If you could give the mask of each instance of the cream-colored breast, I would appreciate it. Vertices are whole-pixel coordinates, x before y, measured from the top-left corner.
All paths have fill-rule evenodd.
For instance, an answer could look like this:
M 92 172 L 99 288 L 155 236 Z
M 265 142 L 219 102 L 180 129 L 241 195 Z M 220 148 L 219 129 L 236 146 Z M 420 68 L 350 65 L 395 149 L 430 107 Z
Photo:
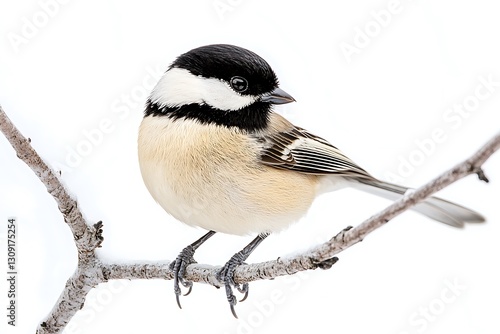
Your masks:
M 317 177 L 261 165 L 258 161 L 259 144 L 255 139 L 242 135 L 237 129 L 231 130 L 223 126 L 201 124 L 192 120 L 173 121 L 165 116 L 149 116 L 144 118 L 140 127 L 138 144 L 140 168 L 145 183 L 152 196 L 167 212 L 186 224 L 220 232 L 239 235 L 258 232 L 271 232 L 283 229 L 301 217 L 311 205 L 316 193 Z

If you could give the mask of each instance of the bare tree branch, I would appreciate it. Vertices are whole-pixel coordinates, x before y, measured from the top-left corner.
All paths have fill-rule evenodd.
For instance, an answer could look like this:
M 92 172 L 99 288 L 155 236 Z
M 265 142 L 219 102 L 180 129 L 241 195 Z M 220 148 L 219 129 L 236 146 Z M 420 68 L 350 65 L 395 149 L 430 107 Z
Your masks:
M 61 332 L 72 317 L 83 305 L 87 292 L 102 280 L 102 272 L 94 250 L 101 245 L 102 239 L 101 223 L 90 225 L 85 221 L 76 201 L 67 191 L 57 175 L 40 157 L 30 144 L 31 140 L 24 137 L 7 116 L 0 105 L 0 129 L 11 144 L 20 159 L 24 161 L 35 173 L 55 200 L 65 220 L 72 232 L 78 253 L 78 267 L 74 274 L 69 278 L 63 291 L 56 304 L 46 320 L 41 323 L 38 329 L 38 333 L 56 333 Z
M 78 310 L 82 307 L 88 292 L 99 283 L 114 279 L 173 279 L 173 274 L 169 267 L 170 262 L 152 263 L 118 264 L 103 263 L 95 253 L 95 249 L 100 246 L 102 239 L 102 223 L 89 225 L 78 208 L 76 200 L 68 193 L 55 172 L 48 167 L 30 145 L 30 141 L 21 134 L 8 118 L 0 105 L 0 129 L 8 139 L 18 155 L 36 174 L 56 201 L 65 221 L 72 230 L 79 256 L 77 270 L 68 280 L 58 301 L 50 313 L 37 329 L 38 333 L 60 333 Z M 235 275 L 235 282 L 241 283 L 278 277 L 316 268 L 328 269 L 337 261 L 336 254 L 362 240 L 369 234 L 409 208 L 445 187 L 470 174 L 478 174 L 478 179 L 489 182 L 481 167 L 490 156 L 500 148 L 500 132 L 483 146 L 472 156 L 423 186 L 404 196 L 384 210 L 368 219 L 355 228 L 347 227 L 327 242 L 301 254 L 260 263 L 238 266 Z M 205 283 L 219 287 L 223 285 L 216 277 L 217 271 L 222 267 L 199 264 L 193 264 L 187 267 L 186 278 L 194 282 Z
M 30 144 L 30 140 L 23 136 L 10 120 L 0 105 L 0 124 L 1 130 L 9 141 L 16 152 L 18 157 L 26 163 L 34 172 L 47 189 L 57 203 L 60 211 L 63 215 L 65 221 L 70 228 L 75 238 L 75 242 L 79 251 L 79 255 L 89 255 L 86 253 L 92 253 L 95 248 L 99 246 L 102 240 L 96 237 L 95 231 L 87 225 L 80 210 L 78 209 L 76 200 L 68 193 L 56 174 L 40 157 Z

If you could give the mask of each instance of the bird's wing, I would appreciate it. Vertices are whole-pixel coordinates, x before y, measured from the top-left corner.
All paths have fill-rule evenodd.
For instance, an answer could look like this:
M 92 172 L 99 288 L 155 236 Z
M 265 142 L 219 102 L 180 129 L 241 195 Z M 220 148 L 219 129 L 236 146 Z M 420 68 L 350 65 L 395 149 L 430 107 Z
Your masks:
M 269 131 L 262 137 L 264 144 L 260 158 L 263 164 L 279 168 L 292 170 L 304 173 L 321 175 L 330 174 L 336 174 L 340 176 L 348 176 L 358 178 L 363 178 L 374 179 L 371 175 L 346 156 L 337 148 L 324 139 L 314 135 L 303 129 L 292 125 L 283 131 Z

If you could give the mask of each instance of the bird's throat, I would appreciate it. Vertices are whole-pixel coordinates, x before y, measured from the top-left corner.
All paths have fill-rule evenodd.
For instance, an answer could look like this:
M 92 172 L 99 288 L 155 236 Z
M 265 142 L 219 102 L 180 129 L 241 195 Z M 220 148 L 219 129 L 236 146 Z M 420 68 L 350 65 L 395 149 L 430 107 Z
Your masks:
M 236 127 L 247 132 L 254 132 L 262 130 L 267 127 L 271 110 L 271 106 L 269 103 L 257 102 L 239 110 L 226 111 L 213 108 L 207 105 L 193 104 L 172 107 L 166 106 L 162 106 L 158 103 L 152 102 L 148 100 L 145 111 L 145 116 L 150 116 L 169 117 L 173 119 L 187 119 L 196 120 L 203 124 L 215 124 L 228 127 Z

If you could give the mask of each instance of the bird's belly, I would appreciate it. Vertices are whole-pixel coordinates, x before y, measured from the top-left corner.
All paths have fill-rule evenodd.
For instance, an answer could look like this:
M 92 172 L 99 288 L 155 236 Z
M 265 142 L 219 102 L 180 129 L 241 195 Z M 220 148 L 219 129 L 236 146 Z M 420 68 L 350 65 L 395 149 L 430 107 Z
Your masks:
M 261 165 L 253 154 L 246 155 L 241 153 L 243 148 L 249 152 L 257 152 L 257 148 L 251 140 L 237 132 L 223 131 L 217 132 L 216 125 L 210 132 L 207 125 L 188 122 L 172 122 L 166 118 L 160 122 L 158 118 L 153 122 L 146 117 L 141 126 L 139 137 L 139 158 L 142 176 L 147 187 L 154 199 L 170 214 L 185 224 L 225 233 L 242 235 L 252 233 L 272 232 L 280 230 L 302 217 L 310 206 L 315 195 L 317 181 L 316 177 Z M 199 134 L 193 138 L 193 132 Z

